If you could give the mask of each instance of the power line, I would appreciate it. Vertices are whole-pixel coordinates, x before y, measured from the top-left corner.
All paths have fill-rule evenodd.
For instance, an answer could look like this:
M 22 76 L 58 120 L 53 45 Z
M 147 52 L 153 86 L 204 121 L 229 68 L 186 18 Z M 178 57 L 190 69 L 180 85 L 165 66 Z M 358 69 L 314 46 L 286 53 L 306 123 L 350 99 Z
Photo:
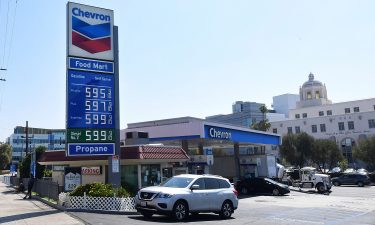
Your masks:
M 4 65 L 5 56 L 6 48 L 7 39 L 8 33 L 7 35 L 8 31 L 8 27 L 9 13 L 10 4 L 10 0 L 8 0 L 7 16 L 5 17 L 7 17 L 6 20 L 5 33 L 4 38 L 5 36 L 3 54 L 2 61 L 2 65 Z
M 12 51 L 10 50 L 12 49 L 13 37 L 15 26 L 16 17 L 17 13 L 17 6 L 18 0 L 16 0 L 15 5 L 15 7 L 13 17 L 11 33 L 10 41 L 9 43 L 8 54 L 5 67 L 7 68 L 8 66 L 9 61 L 10 57 Z

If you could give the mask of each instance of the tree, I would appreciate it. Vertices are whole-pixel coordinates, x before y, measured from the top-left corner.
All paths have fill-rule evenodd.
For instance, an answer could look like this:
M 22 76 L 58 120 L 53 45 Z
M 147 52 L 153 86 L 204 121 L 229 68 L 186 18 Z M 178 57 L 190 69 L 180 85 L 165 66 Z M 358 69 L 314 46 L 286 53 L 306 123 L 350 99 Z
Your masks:
M 338 147 L 334 141 L 325 139 L 319 139 L 314 142 L 312 149 L 311 160 L 318 165 L 324 167 L 325 169 L 327 165 L 331 169 L 339 162 L 343 159 L 343 157 Z
M 354 148 L 353 155 L 354 158 L 362 161 L 368 164 L 368 169 L 372 170 L 375 169 L 375 136 L 373 136 L 366 139 L 359 141 L 357 146 Z
M 20 166 L 20 176 L 24 178 L 28 178 L 30 175 L 30 174 L 31 154 L 28 154 L 23 160 Z M 44 175 L 45 166 L 36 163 L 36 177 L 38 178 L 42 178 Z M 35 149 L 36 157 L 36 161 L 38 161 L 38 160 L 42 154 L 46 151 L 47 148 L 43 146 L 39 146 Z
M 302 167 L 311 159 L 312 151 L 312 146 L 314 142 L 314 138 L 306 133 L 302 133 L 297 135 L 293 134 L 289 134 L 283 137 L 282 145 L 281 146 L 280 151 L 281 157 L 285 158 L 286 161 L 293 165 L 296 165 Z
M 314 142 L 315 141 L 313 137 L 304 132 L 302 133 L 297 135 L 297 141 L 296 145 L 298 154 L 297 161 L 297 166 L 298 164 L 301 168 L 302 167 L 311 159 L 312 151 L 312 146 Z
M 265 105 L 261 105 L 259 109 L 263 116 L 263 119 L 257 123 L 252 124 L 251 128 L 256 130 L 265 131 L 265 132 L 268 131 L 271 126 L 268 119 L 266 119 L 266 113 L 268 113 L 268 110 L 266 106 Z
M 283 159 L 292 165 L 296 165 L 297 159 L 296 160 L 297 150 L 296 144 L 297 140 L 297 136 L 293 134 L 287 134 L 289 135 L 285 135 L 282 139 L 282 144 L 280 147 L 280 154 Z
M 0 169 L 6 169 L 10 163 L 11 162 L 12 150 L 11 146 L 7 144 L 0 144 Z

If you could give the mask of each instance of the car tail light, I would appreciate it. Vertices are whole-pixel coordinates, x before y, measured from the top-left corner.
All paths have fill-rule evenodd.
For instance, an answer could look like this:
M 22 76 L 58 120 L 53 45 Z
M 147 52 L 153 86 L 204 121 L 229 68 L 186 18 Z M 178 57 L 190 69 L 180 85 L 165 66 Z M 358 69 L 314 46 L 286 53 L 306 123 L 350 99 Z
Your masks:
M 238 191 L 235 189 L 233 189 L 233 193 L 237 196 L 238 196 Z

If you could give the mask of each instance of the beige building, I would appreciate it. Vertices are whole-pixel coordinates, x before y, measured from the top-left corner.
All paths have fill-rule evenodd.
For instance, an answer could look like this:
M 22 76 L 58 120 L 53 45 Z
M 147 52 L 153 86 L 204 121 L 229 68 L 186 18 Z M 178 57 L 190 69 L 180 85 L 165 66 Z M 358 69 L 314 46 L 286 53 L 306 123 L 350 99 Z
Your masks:
M 309 79 L 300 89 L 300 100 L 297 104 L 297 108 L 289 110 L 289 119 L 275 122 L 271 122 L 271 126 L 270 131 L 279 134 L 283 136 L 289 133 L 297 133 L 305 132 L 317 139 L 329 139 L 334 140 L 342 151 L 344 156 L 352 166 L 357 166 L 353 160 L 352 155 L 353 147 L 357 144 L 359 140 L 364 139 L 375 134 L 375 98 L 353 101 L 337 103 L 333 103 L 328 99 L 326 86 L 322 82 L 314 80 L 314 75 L 310 74 Z

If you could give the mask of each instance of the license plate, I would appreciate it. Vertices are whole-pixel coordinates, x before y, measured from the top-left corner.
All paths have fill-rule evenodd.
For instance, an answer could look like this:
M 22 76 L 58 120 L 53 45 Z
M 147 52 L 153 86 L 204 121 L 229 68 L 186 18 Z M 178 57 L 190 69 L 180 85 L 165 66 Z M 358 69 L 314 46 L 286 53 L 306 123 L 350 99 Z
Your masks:
M 142 207 L 146 207 L 147 206 L 147 202 L 141 201 L 140 204 Z

